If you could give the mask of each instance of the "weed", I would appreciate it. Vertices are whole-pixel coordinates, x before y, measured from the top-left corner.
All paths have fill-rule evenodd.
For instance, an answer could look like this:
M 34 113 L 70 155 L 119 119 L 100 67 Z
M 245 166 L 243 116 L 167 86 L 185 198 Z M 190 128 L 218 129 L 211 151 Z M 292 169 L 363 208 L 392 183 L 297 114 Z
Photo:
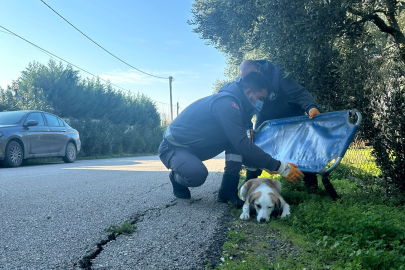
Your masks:
M 131 223 L 132 222 L 126 221 L 120 225 L 110 225 L 110 227 L 106 229 L 106 231 L 114 233 L 115 236 L 122 234 L 126 234 L 127 235 L 131 234 L 138 228 Z

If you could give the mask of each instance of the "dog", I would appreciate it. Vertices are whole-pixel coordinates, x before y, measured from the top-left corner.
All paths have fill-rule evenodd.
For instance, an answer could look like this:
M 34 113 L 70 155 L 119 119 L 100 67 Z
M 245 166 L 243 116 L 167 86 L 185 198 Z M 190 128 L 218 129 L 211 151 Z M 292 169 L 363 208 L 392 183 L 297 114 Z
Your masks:
M 245 202 L 243 206 L 243 211 L 241 215 L 240 214 L 240 219 L 245 220 L 250 220 L 250 210 L 256 210 L 258 222 L 267 222 L 272 214 L 277 216 L 281 211 L 281 217 L 283 218 L 290 214 L 290 207 L 280 195 L 281 191 L 281 183 L 277 180 L 265 178 L 258 178 L 254 179 L 251 179 L 242 185 L 241 190 L 241 197 Z

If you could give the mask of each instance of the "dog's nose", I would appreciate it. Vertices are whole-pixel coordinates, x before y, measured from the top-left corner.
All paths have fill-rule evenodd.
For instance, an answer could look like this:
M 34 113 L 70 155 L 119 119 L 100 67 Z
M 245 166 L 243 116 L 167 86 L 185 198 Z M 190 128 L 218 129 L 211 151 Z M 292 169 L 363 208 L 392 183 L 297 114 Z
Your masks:
M 266 219 L 264 218 L 260 218 L 260 222 L 266 222 Z

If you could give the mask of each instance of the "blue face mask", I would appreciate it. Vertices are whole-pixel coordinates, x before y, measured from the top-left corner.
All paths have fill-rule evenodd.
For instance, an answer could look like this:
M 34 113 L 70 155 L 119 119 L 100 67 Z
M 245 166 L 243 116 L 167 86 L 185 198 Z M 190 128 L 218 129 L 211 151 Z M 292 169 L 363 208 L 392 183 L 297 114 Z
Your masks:
M 263 105 L 263 101 L 257 100 L 256 101 L 254 105 L 253 103 L 247 95 L 245 93 L 245 95 L 248 99 L 253 105 L 255 108 L 253 114 L 258 114 L 262 109 Z
M 259 100 L 256 100 L 256 102 L 254 106 L 255 106 L 255 110 L 257 114 L 258 113 L 262 110 L 263 104 L 263 102 Z

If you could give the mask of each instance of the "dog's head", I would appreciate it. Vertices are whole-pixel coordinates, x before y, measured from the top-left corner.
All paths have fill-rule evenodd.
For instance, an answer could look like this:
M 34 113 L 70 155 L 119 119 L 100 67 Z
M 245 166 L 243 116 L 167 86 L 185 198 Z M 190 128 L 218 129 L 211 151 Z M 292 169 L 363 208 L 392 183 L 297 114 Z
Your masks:
M 260 191 L 259 191 L 250 195 L 249 200 L 249 205 L 255 209 L 257 214 L 257 221 L 260 222 L 265 222 L 269 221 L 271 216 L 274 215 L 276 216 L 280 214 L 280 200 L 275 194 L 271 193 L 264 193 Z

